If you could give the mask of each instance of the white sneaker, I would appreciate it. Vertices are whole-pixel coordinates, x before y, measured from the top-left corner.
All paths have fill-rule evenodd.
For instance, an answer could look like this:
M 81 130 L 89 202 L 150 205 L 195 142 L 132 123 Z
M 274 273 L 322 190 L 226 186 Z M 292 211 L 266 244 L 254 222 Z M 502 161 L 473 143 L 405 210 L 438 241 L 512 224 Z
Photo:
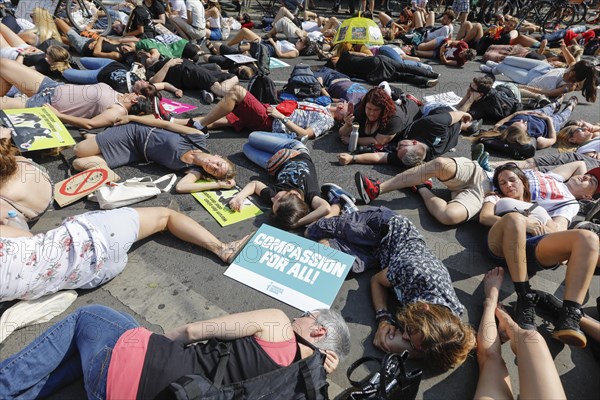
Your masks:
M 482 72 L 492 74 L 493 72 L 493 68 L 484 64 L 481 64 L 479 67 Z
M 488 60 L 486 63 L 486 65 L 492 68 L 493 68 L 499 65 L 500 64 L 491 60 Z
M 201 90 L 201 96 L 204 102 L 208 104 L 212 104 L 214 100 L 214 95 L 210 92 L 205 90 Z

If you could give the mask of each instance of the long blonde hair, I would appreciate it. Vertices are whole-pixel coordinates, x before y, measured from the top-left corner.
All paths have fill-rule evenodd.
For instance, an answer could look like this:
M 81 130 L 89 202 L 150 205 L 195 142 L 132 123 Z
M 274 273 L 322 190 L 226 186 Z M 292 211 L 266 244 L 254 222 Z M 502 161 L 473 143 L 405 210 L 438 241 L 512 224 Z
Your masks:
M 60 42 L 62 42 L 61 36 L 54 22 L 52 15 L 45 9 L 39 7 L 35 7 L 32 12 L 32 21 L 36 26 L 38 30 L 38 35 L 40 39 L 40 43 L 52 38 Z
M 569 140 L 575 132 L 579 127 L 576 125 L 570 125 L 562 128 L 557 134 L 556 146 L 560 152 L 573 152 L 581 145 L 572 143 Z
M 69 52 L 65 49 L 59 46 L 51 45 L 46 51 L 46 55 L 52 71 L 57 71 L 61 73 L 66 70 L 72 68 L 69 62 L 70 58 Z
M 521 127 L 511 125 L 501 131 L 498 129 L 494 129 L 483 132 L 482 134 L 476 137 L 470 138 L 466 138 L 474 142 L 482 138 L 487 138 L 496 137 L 504 142 L 511 143 L 517 143 L 522 145 L 526 145 L 530 144 L 531 139 L 528 135 L 527 130 L 521 128 Z

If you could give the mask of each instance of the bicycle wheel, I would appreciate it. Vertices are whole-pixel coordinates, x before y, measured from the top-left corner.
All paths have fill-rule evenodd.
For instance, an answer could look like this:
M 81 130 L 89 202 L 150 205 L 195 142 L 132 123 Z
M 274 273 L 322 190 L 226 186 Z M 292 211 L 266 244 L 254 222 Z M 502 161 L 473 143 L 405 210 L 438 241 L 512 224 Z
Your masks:
M 447 6 L 447 1 L 445 0 L 432 0 L 428 2 L 428 9 L 436 14 L 436 17 L 445 11 L 449 4 Z
M 588 7 L 586 3 L 584 2 L 580 2 L 582 3 L 574 3 L 570 5 L 575 9 L 575 14 L 572 23 L 574 25 L 586 24 L 586 18 L 588 11 Z
M 556 7 L 551 10 L 546 16 L 542 25 L 541 24 L 541 28 L 544 33 L 553 31 L 557 29 L 565 28 L 565 29 L 572 25 L 576 13 L 574 7 L 570 6 L 565 7 Z
M 541 26 L 543 23 L 550 10 L 554 8 L 554 5 L 550 1 L 542 0 L 530 4 L 522 8 L 517 16 L 520 20 L 525 20 L 533 24 Z
M 508 14 L 512 15 L 512 10 L 513 6 L 512 2 L 509 2 L 501 0 L 491 0 L 482 8 L 481 15 L 481 21 L 485 26 L 489 26 L 496 22 L 496 16 L 500 14 Z
M 66 7 L 66 13 L 73 27 L 79 32 L 86 30 L 89 24 L 94 23 L 94 29 L 100 29 L 104 28 L 104 31 L 100 33 L 104 35 L 110 32 L 112 24 L 112 18 L 105 7 L 100 0 L 67 0 Z

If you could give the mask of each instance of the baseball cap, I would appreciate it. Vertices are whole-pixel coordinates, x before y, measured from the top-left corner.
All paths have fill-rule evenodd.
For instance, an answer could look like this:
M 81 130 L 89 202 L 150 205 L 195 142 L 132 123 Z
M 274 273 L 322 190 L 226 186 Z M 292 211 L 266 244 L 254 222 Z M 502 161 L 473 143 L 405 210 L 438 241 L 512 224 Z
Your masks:
M 596 167 L 596 168 L 590 170 L 585 173 L 587 175 L 591 175 L 595 177 L 598 183 L 598 187 L 596 189 L 596 194 L 600 193 L 600 167 Z

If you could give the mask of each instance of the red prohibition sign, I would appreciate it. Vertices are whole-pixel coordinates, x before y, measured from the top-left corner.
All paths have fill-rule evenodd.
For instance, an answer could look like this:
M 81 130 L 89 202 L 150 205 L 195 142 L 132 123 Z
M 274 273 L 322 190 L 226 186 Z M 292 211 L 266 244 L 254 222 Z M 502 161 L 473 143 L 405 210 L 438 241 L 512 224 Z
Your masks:
M 59 190 L 59 193 L 66 196 L 74 196 L 82 194 L 93 190 L 102 185 L 108 176 L 108 172 L 104 169 L 95 169 L 86 171 L 72 177 L 63 183 Z M 92 187 L 84 187 L 88 183 L 88 179 L 92 178 L 92 177 L 99 172 L 102 176 L 100 180 Z M 82 179 L 81 183 L 71 192 L 66 190 L 69 183 L 78 178 Z

